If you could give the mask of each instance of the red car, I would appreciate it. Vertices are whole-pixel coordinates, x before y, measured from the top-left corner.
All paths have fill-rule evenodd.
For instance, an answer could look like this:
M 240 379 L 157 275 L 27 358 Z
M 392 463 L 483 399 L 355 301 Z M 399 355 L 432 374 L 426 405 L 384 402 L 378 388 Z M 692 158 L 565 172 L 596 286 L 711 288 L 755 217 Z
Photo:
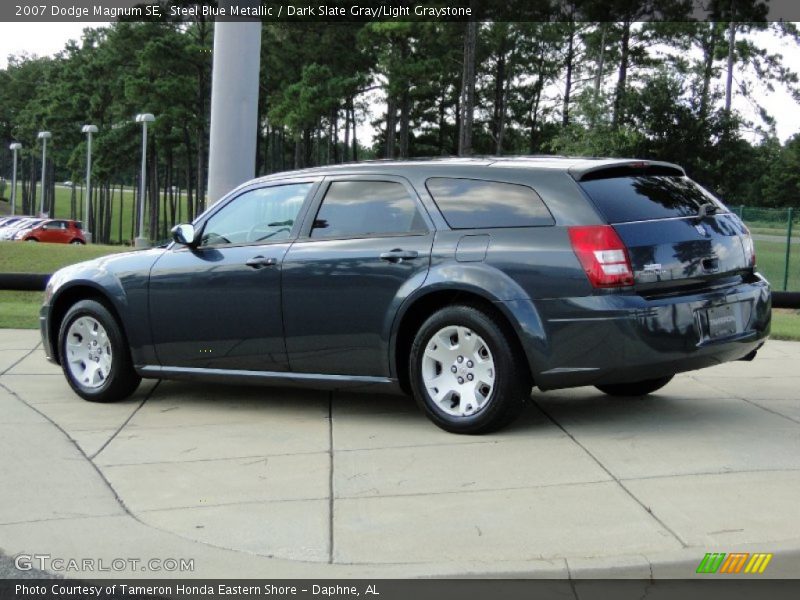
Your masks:
M 78 244 L 86 244 L 81 223 L 73 220 L 53 219 L 48 219 L 38 224 L 32 228 L 23 230 L 17 234 L 16 239 L 20 240 L 36 242 Z

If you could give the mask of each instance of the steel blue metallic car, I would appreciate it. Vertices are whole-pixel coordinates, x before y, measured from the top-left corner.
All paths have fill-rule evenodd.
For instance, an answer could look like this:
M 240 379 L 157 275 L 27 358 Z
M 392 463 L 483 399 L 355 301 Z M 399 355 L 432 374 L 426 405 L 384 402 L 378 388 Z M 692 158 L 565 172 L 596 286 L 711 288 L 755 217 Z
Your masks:
M 752 238 L 740 219 L 673 164 L 638 160 L 531 157 L 358 163 L 277 174 L 247 182 L 218 202 L 193 222 L 173 228 L 174 241 L 165 247 L 106 257 L 61 269 L 49 281 L 41 314 L 41 332 L 48 357 L 61 365 L 71 387 L 84 399 L 105 402 L 128 397 L 143 378 L 210 380 L 361 390 L 382 388 L 410 393 L 430 419 L 448 431 L 473 434 L 496 430 L 516 417 L 535 386 L 542 390 L 590 385 L 612 395 L 644 395 L 665 386 L 676 373 L 753 357 L 768 335 L 771 315 L 770 285 L 758 274 Z

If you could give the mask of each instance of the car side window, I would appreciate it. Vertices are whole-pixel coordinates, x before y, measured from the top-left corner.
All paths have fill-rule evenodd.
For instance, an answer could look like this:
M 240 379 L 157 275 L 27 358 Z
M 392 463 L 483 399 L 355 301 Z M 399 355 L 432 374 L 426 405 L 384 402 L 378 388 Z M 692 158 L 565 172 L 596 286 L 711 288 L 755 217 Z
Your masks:
M 493 181 L 459 178 L 437 178 L 426 180 L 426 186 L 449 226 L 454 229 L 467 229 L 521 227 L 552 226 L 555 222 L 551 214 L 541 198 L 532 188 L 524 185 Z
M 426 232 L 427 228 L 414 200 L 403 185 L 398 182 L 363 180 L 361 181 L 335 181 L 330 184 L 314 221 L 310 235 L 311 238 L 334 238 L 365 237 L 375 235 L 422 233 Z
M 300 183 L 254 189 L 246 192 L 235 198 L 211 217 L 204 226 L 200 243 L 201 247 L 210 246 L 248 244 L 261 242 L 266 243 L 288 239 L 303 203 L 313 184 L 309 183 Z

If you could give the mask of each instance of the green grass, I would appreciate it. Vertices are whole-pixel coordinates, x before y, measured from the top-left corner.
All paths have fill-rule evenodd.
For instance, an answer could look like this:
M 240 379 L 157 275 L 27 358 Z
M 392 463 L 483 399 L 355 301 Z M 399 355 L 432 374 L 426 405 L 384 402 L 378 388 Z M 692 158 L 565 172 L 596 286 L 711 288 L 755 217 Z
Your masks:
M 757 268 L 770 282 L 774 290 L 779 291 L 783 290 L 786 250 L 786 243 L 771 242 L 756 240 L 755 243 L 757 259 Z M 790 249 L 788 291 L 800 291 L 800 244 L 791 244 Z
M 773 310 L 773 316 L 771 334 L 771 338 L 783 340 L 800 341 L 800 311 L 796 310 L 780 309 Z
M 4 241 L 0 241 L 0 273 L 14 273 L 18 272 L 35 273 L 52 273 L 62 267 L 113 253 L 125 251 L 131 249 L 123 246 L 99 245 L 92 244 L 84 246 L 63 244 L 31 243 Z
M 0 328 L 8 328 L 31 329 L 38 328 L 38 312 L 42 302 L 43 292 L 24 292 L 0 290 Z

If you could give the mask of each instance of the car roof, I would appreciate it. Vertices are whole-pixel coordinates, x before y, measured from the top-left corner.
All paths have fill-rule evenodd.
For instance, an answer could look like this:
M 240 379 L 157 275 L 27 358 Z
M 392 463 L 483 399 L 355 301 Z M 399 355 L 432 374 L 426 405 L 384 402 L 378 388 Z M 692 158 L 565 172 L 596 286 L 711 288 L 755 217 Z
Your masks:
M 248 184 L 271 181 L 289 177 L 335 175 L 341 173 L 354 173 L 359 172 L 364 174 L 377 173 L 386 174 L 393 173 L 399 175 L 435 170 L 441 171 L 451 166 L 461 168 L 469 166 L 533 170 L 562 171 L 570 174 L 574 179 L 579 180 L 589 174 L 606 169 L 623 167 L 642 168 L 658 167 L 678 175 L 686 175 L 680 166 L 668 162 L 626 158 L 577 157 L 541 155 L 531 156 L 493 156 L 417 158 L 405 160 L 393 160 L 385 159 L 346 163 L 274 173 L 252 180 Z

